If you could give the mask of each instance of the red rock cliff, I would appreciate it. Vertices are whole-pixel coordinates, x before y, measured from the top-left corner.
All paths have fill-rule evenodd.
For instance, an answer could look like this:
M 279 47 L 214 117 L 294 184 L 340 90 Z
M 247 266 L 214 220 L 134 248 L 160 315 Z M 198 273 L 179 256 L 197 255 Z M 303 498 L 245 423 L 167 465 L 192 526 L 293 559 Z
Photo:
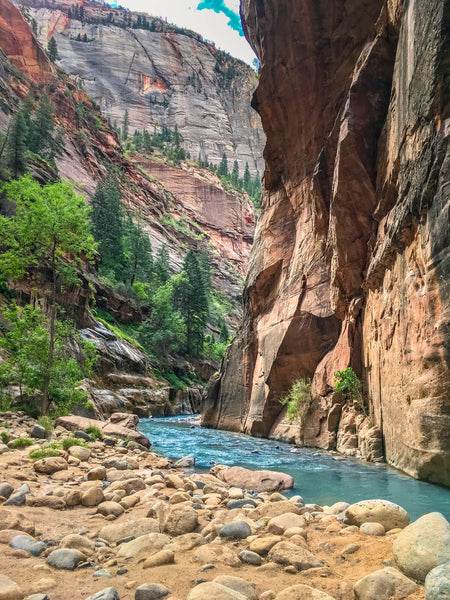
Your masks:
M 449 196 L 448 192 L 450 120 L 448 46 L 450 2 L 441 0 L 279 0 L 241 0 L 246 33 L 261 60 L 261 77 L 253 100 L 267 134 L 264 211 L 259 222 L 245 292 L 245 314 L 240 333 L 227 354 L 220 375 L 210 386 L 202 422 L 207 425 L 240 430 L 256 435 L 285 437 L 317 447 L 355 453 L 374 459 L 384 449 L 387 461 L 414 476 L 450 484 L 449 281 Z M 298 377 L 312 377 L 312 403 L 297 433 L 287 426 L 279 399 Z M 371 417 L 350 407 L 333 390 L 334 373 L 351 365 L 364 382 L 365 401 Z

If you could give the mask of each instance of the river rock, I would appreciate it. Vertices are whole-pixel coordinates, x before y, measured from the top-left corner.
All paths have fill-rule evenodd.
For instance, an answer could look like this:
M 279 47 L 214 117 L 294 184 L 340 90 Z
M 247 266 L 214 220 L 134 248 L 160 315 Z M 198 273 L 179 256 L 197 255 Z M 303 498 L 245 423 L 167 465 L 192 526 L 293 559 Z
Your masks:
M 39 439 L 45 439 L 47 434 L 45 428 L 37 424 L 35 424 L 31 427 L 30 431 L 30 435 L 32 438 Z
M 215 582 L 206 582 L 194 587 L 189 593 L 186 600 L 248 600 L 246 596 L 230 588 Z
M 8 576 L 0 574 L 0 600 L 23 600 L 24 594 L 18 584 L 8 577 Z
M 276 595 L 275 600 L 333 600 L 335 599 L 326 593 L 319 590 L 303 584 L 299 584 L 286 588 L 282 591 Z
M 426 600 L 445 600 L 450 599 L 450 562 L 434 568 L 427 575 L 425 581 L 425 590 Z
M 190 533 L 195 530 L 198 524 L 198 514 L 192 507 L 186 506 L 179 506 L 175 505 L 169 512 L 164 527 L 164 532 L 172 536 L 176 536 Z
M 386 567 L 368 575 L 356 582 L 354 588 L 355 600 L 393 600 L 403 598 L 415 592 L 418 588 L 418 586 L 396 569 L 391 567 Z
M 166 565 L 170 564 L 174 564 L 175 560 L 175 554 L 170 550 L 162 550 L 154 554 L 146 559 L 143 564 L 143 568 L 152 568 L 158 566 Z
M 191 550 L 194 548 L 207 543 L 206 539 L 200 534 L 196 533 L 192 533 L 186 534 L 174 538 L 172 542 L 165 548 L 174 552 L 186 552 Z
M 95 543 L 91 540 L 85 536 L 76 534 L 69 534 L 62 539 L 60 543 L 60 548 L 66 548 L 78 550 L 85 553 L 95 552 Z
M 282 541 L 282 536 L 269 535 L 252 540 L 249 547 L 251 551 L 263 556 L 267 554 L 271 549 L 276 544 Z
M 150 533 L 139 537 L 131 541 L 121 544 L 117 554 L 118 557 L 123 557 L 136 556 L 145 552 L 150 553 L 160 550 L 165 546 L 170 543 L 170 538 L 166 535 L 159 533 Z
M 299 571 L 311 568 L 321 567 L 322 565 L 318 559 L 307 549 L 289 542 L 280 542 L 271 548 L 268 554 L 268 559 L 269 561 L 288 566 L 292 565 Z
M 34 470 L 40 473 L 47 474 L 52 474 L 56 472 L 68 469 L 68 463 L 64 458 L 60 457 L 50 457 L 37 460 L 34 464 Z
M 450 562 L 450 525 L 443 515 L 435 512 L 424 515 L 403 530 L 393 542 L 393 549 L 394 557 L 399 567 L 407 576 L 419 581 L 424 582 L 428 573 L 437 566 Z
M 238 508 L 242 508 L 246 506 L 250 507 L 257 507 L 257 503 L 253 500 L 249 498 L 241 498 L 243 499 L 238 499 L 230 500 L 226 505 L 227 509 L 232 510 Z
M 105 459 L 102 464 L 105 468 L 106 469 L 113 469 L 121 471 L 123 470 L 127 470 L 129 466 L 128 462 L 125 460 L 120 458 L 114 457 L 106 459 Z
M 106 477 L 106 468 L 103 466 L 99 466 L 93 468 L 88 471 L 86 475 L 86 479 L 89 481 L 96 480 L 104 480 Z
M 3 506 L 23 506 L 26 502 L 26 494 L 23 492 L 19 492 L 11 495 L 9 497 L 3 504 Z
M 135 593 L 135 600 L 158 600 L 165 597 L 170 593 L 168 589 L 164 586 L 160 584 L 152 583 L 146 583 L 136 588 Z
M 190 455 L 188 456 L 182 457 L 182 458 L 175 462 L 174 466 L 177 468 L 187 468 L 194 467 L 195 465 L 195 457 L 194 455 Z
M 82 446 L 77 446 L 75 445 L 70 447 L 68 451 L 69 455 L 78 458 L 80 461 L 85 462 L 89 460 L 91 454 L 91 450 Z
M 17 535 L 10 541 L 10 546 L 15 549 L 24 550 L 30 553 L 34 556 L 39 556 L 47 547 L 45 543 L 41 541 L 38 541 L 26 535 Z
M 376 500 L 366 500 L 353 504 L 346 509 L 344 522 L 349 525 L 355 525 L 360 526 L 364 523 L 370 522 L 375 523 L 379 523 L 384 526 L 386 531 L 396 528 L 405 528 L 409 523 L 409 515 L 403 508 L 398 505 L 388 501 L 375 499 Z
M 306 526 L 306 521 L 304 517 L 293 513 L 288 512 L 270 519 L 267 525 L 267 531 L 272 534 L 277 535 L 281 535 L 288 529 L 296 527 L 303 528 Z
M 63 548 L 52 551 L 48 556 L 46 561 L 48 565 L 56 569 L 67 570 L 74 570 L 79 562 L 79 555 L 76 550 Z
M 81 430 L 76 430 L 74 433 L 74 437 L 88 442 L 91 441 L 91 437 L 85 432 Z
M 258 600 L 257 594 L 255 590 L 255 584 L 251 584 L 244 580 L 238 577 L 227 575 L 220 575 L 213 580 L 213 582 L 226 587 L 245 596 L 249 600 Z
M 223 538 L 241 539 L 245 539 L 251 535 L 251 528 L 246 521 L 233 521 L 223 526 L 219 531 L 219 536 Z
M 359 529 L 361 533 L 365 535 L 376 536 L 381 536 L 385 535 L 385 529 L 383 525 L 379 523 L 373 522 L 368 522 L 362 524 Z
M 220 563 L 233 567 L 238 567 L 242 564 L 239 559 L 233 551 L 225 545 L 212 543 L 210 544 L 200 546 L 195 552 L 194 557 L 194 561 L 203 564 L 209 563 L 214 565 Z
M 259 566 L 262 564 L 262 560 L 260 555 L 254 552 L 246 550 L 239 552 L 239 558 L 243 563 L 248 564 L 255 566 Z
M 6 482 L 0 484 L 0 496 L 4 498 L 8 499 L 14 490 L 14 487 L 10 484 Z
M 7 445 L 0 443 L 0 455 L 10 451 L 10 450 Z
M 123 538 L 130 536 L 137 538 L 145 534 L 154 533 L 160 533 L 160 525 L 155 519 L 149 518 L 140 518 L 138 519 L 129 519 L 125 523 L 107 525 L 100 530 L 99 536 L 111 543 L 114 543 Z
M 119 594 L 118 593 L 116 589 L 112 587 L 110 587 L 102 590 L 88 597 L 86 600 L 120 600 Z
M 92 487 L 87 490 L 82 494 L 81 501 L 81 505 L 88 507 L 96 506 L 103 502 L 104 498 L 103 490 L 99 487 Z
M 289 513 L 300 514 L 302 509 L 294 503 L 286 500 L 287 501 L 273 502 L 275 503 L 266 502 L 262 503 L 254 510 L 249 513 L 249 517 L 255 520 L 263 519 L 267 519 L 269 520 L 273 518 L 289 512 Z
M 242 489 L 260 492 L 267 492 L 282 489 L 291 489 L 294 484 L 293 478 L 289 475 L 280 472 L 261 470 L 263 471 L 254 471 L 240 467 L 227 467 L 223 465 L 217 465 L 210 470 L 212 474 L 229 485 L 233 485 Z
M 97 512 L 102 515 L 107 516 L 111 515 L 117 517 L 124 513 L 124 509 L 118 502 L 110 501 L 106 501 L 99 504 L 97 508 Z

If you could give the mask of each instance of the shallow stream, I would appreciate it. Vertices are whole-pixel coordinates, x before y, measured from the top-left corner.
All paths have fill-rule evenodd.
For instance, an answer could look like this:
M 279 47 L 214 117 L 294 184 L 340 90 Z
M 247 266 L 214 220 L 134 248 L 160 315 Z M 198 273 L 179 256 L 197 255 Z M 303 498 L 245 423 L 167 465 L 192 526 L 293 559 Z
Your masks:
M 380 498 L 392 501 L 404 507 L 413 519 L 429 512 L 437 511 L 443 513 L 450 521 L 450 489 L 413 479 L 383 464 L 371 464 L 312 449 L 301 448 L 293 454 L 291 445 L 276 441 L 252 437 L 241 434 L 197 427 L 195 418 L 189 417 L 142 419 L 138 428 L 149 438 L 155 451 L 171 459 L 177 459 L 191 454 L 195 456 L 197 471 L 208 471 L 213 462 L 230 465 L 237 465 L 252 469 L 265 469 L 282 471 L 294 477 L 295 487 L 285 495 L 301 494 L 306 503 L 316 503 L 320 505 L 330 505 L 338 501 L 354 502 L 365 499 Z

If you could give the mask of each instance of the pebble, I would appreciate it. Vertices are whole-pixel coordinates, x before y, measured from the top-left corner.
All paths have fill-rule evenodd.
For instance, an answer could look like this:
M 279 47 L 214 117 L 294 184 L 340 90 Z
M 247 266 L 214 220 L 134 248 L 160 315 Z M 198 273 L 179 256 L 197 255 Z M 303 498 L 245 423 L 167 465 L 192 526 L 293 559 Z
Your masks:
M 343 555 L 348 555 L 353 554 L 359 550 L 360 548 L 360 546 L 356 544 L 349 544 L 342 552 Z
M 8 499 L 14 490 L 14 487 L 5 481 L 4 483 L 0 483 L 0 496 L 4 498 Z
M 262 564 L 262 560 L 260 556 L 256 553 L 251 551 L 244 551 L 246 550 L 239 552 L 239 558 L 243 563 L 255 566 L 259 566 Z
M 135 600 L 158 600 L 165 597 L 170 593 L 168 589 L 164 586 L 160 584 L 152 583 L 146 583 L 136 588 L 135 593 Z
M 64 549 L 57 549 L 50 553 L 46 560 L 47 564 L 56 569 L 71 570 L 75 569 L 79 561 L 79 553 L 75 550 L 63 548 Z
M 3 504 L 3 506 L 22 506 L 25 504 L 26 500 L 26 494 L 22 492 L 21 492 L 10 495 L 9 497 Z
M 242 499 L 238 499 L 230 500 L 226 505 L 227 509 L 231 509 L 230 510 L 238 508 L 242 508 L 246 506 L 251 506 L 256 508 L 257 507 L 257 503 L 252 499 L 248 498 L 244 498 Z
M 111 578 L 112 576 L 110 571 L 106 569 L 102 569 L 98 570 L 93 573 L 93 577 L 100 577 L 107 578 Z
M 11 540 L 10 545 L 13 549 L 24 550 L 30 553 L 34 556 L 39 556 L 47 547 L 45 543 L 41 541 L 37 541 L 29 536 L 23 535 L 17 535 Z
M 89 435 L 85 432 L 81 430 L 78 430 L 74 432 L 74 437 L 80 439 L 82 439 L 86 441 L 91 441 L 91 439 Z
M 233 521 L 225 525 L 219 530 L 219 536 L 223 538 L 245 539 L 251 535 L 251 529 L 249 525 L 244 521 Z
M 120 597 L 116 589 L 112 587 L 110 587 L 102 590 L 86 598 L 86 600 L 120 600 Z

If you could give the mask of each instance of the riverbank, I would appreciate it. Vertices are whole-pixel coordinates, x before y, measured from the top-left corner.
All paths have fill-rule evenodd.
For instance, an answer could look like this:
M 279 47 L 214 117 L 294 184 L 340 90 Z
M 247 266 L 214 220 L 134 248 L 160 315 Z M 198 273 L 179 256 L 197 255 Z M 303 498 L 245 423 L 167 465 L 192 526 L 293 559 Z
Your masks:
M 21 600 L 32 594 L 46 594 L 50 600 L 84 600 L 106 588 L 115 588 L 102 595 L 103 600 L 117 599 L 154 600 L 165 597 L 171 600 L 288 600 L 299 599 L 342 600 L 378 598 L 391 596 L 371 595 L 373 586 L 366 576 L 381 571 L 374 579 L 382 584 L 382 588 L 399 591 L 411 600 L 425 600 L 423 581 L 415 584 L 389 569 L 397 568 L 393 552 L 393 543 L 400 535 L 407 521 L 378 523 L 363 527 L 349 521 L 348 505 L 342 503 L 331 507 L 304 504 L 299 496 L 288 498 L 279 492 L 252 492 L 225 484 L 219 477 L 175 468 L 171 461 L 130 440 L 114 443 L 113 436 L 64 449 L 73 434 L 58 426 L 47 440 L 32 440 L 33 446 L 6 450 L 0 458 L 0 493 L 9 497 L 0 507 L 0 600 Z M 1 428 L 12 438 L 30 439 L 31 419 L 3 419 L 0 414 L 0 420 L 9 426 Z M 52 439 L 57 456 L 34 461 L 29 453 L 48 445 Z M 306 585 L 316 591 L 290 587 Z

